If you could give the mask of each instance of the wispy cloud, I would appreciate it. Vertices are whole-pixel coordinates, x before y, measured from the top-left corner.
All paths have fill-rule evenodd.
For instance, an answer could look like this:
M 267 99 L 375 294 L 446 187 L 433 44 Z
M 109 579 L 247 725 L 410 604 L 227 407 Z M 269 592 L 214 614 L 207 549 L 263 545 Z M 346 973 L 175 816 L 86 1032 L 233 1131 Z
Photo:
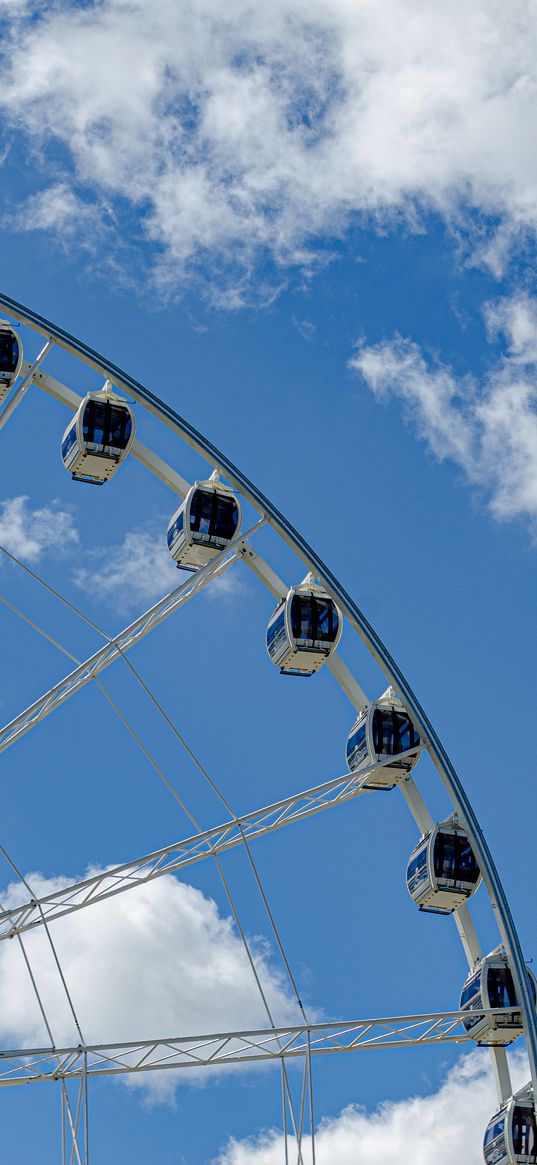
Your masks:
M 537 301 L 522 293 L 511 298 L 500 299 L 486 306 L 485 317 L 490 334 L 501 332 L 506 339 L 506 351 L 479 381 L 472 377 L 458 378 L 449 367 L 427 359 L 417 344 L 400 337 L 371 346 L 360 342 L 348 365 L 361 375 L 378 400 L 386 401 L 395 396 L 403 401 L 407 417 L 438 459 L 450 459 L 462 468 L 468 481 L 484 491 L 493 514 L 497 519 L 526 518 L 537 532 Z
M 165 538 L 162 531 L 155 535 L 147 531 L 129 531 L 119 545 L 105 547 L 87 552 L 85 565 L 77 568 L 72 572 L 75 583 L 89 595 L 114 604 L 117 610 L 127 611 L 146 603 L 152 603 L 185 581 L 187 575 L 177 569 L 167 550 Z M 204 593 L 213 598 L 231 598 L 242 592 L 243 584 L 234 571 L 212 581 Z
M 193 887 L 166 875 L 147 887 L 137 888 L 54 922 L 54 941 L 85 1038 L 92 1043 L 179 1036 L 266 1026 L 266 1013 L 240 938 L 236 933 L 230 918 L 221 916 L 214 901 Z M 18 944 L 0 943 L 0 1032 L 4 1045 L 25 1047 L 47 1043 L 47 1036 Z M 46 936 L 41 929 L 25 936 L 25 945 L 55 1040 L 60 1044 L 78 1040 Z M 282 1023 L 297 1022 L 296 1008 L 263 940 L 252 939 L 256 966 L 273 1013 Z M 171 1100 L 179 1081 L 179 1075 L 170 1072 L 137 1077 L 135 1084 L 156 1100 Z M 28 880 L 36 896 L 54 892 L 68 881 L 30 873 Z M 28 896 L 18 883 L 0 891 L 2 906 L 14 906 Z
M 293 318 L 293 324 L 305 340 L 310 341 L 314 338 L 316 331 L 316 325 L 311 321 L 307 319 L 301 319 Z
M 462 1162 L 466 1165 L 483 1165 L 482 1143 L 485 1128 L 497 1105 L 488 1055 L 480 1051 L 461 1058 L 448 1075 L 438 1091 L 429 1096 L 413 1097 L 393 1103 L 385 1103 L 372 1113 L 351 1105 L 334 1119 L 322 1121 L 316 1135 L 316 1165 L 385 1165 L 388 1160 L 402 1165 L 451 1165 Z M 279 1131 L 270 1131 L 246 1141 L 231 1140 L 214 1165 L 279 1165 L 285 1158 L 283 1139 Z M 528 1079 L 528 1064 L 519 1053 L 513 1059 L 517 1087 L 522 1086 Z M 303 1149 L 304 1165 L 312 1165 L 311 1147 L 306 1137 Z
M 499 334 L 504 336 L 507 342 L 507 350 L 509 359 L 512 364 L 537 365 L 537 300 L 521 293 L 510 298 L 504 297 L 485 305 L 484 312 L 489 334 L 494 338 Z
M 87 553 L 85 561 L 89 564 L 77 568 L 73 573 L 74 582 L 89 595 L 105 601 L 112 600 L 118 609 L 127 610 L 142 603 L 152 602 L 180 584 L 183 575 L 178 572 L 167 551 L 164 536 L 155 536 L 145 531 L 131 531 L 126 534 L 119 545 L 93 550 Z
M 103 220 L 106 216 L 104 208 L 97 207 L 94 203 L 85 201 L 76 194 L 64 180 L 27 197 L 23 204 L 14 212 L 5 216 L 5 225 L 22 232 L 37 231 L 47 231 L 55 234 L 69 246 L 73 246 L 73 236 L 78 235 L 78 244 L 92 247 L 102 233 Z
M 22 495 L 0 502 L 0 544 L 16 556 L 34 564 L 46 550 L 53 548 L 60 551 L 70 548 L 79 541 L 71 509 L 61 508 L 60 502 L 54 500 L 43 507 L 32 509 L 27 496 Z
M 529 0 L 515 0 L 514 6 L 481 0 L 469 4 L 431 5 L 419 0 L 369 0 L 353 5 L 344 0 L 275 0 L 269 11 L 246 0 L 203 0 L 193 7 L 187 0 L 155 0 L 151 5 L 110 0 L 89 7 L 62 0 L 36 8 L 2 0 L 3 18 L 13 17 L 10 34 L 4 37 L 3 79 L 0 102 L 8 132 L 27 136 L 39 160 L 37 201 L 31 202 L 40 228 L 60 231 L 78 219 L 88 231 L 100 214 L 117 214 L 117 245 L 134 210 L 142 229 L 140 240 L 154 245 L 154 282 L 172 290 L 194 271 L 207 273 L 220 303 L 233 308 L 247 301 L 253 270 L 270 255 L 278 267 L 314 267 L 320 256 L 316 240 L 343 231 L 358 213 L 384 226 L 405 220 L 412 230 L 426 208 L 465 228 L 477 213 L 480 260 L 499 274 L 516 240 L 535 232 L 537 221 L 537 161 L 527 142 L 533 141 L 537 76 L 534 6 Z M 64 172 L 59 178 L 58 143 L 64 148 Z M 483 242 L 483 222 L 492 222 L 487 242 Z

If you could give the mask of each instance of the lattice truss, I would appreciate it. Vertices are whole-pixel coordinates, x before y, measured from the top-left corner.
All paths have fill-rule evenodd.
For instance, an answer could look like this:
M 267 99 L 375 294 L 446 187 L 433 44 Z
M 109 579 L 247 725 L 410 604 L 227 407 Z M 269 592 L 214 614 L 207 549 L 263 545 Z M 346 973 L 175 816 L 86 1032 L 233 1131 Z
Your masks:
M 464 1012 L 447 1012 L 412 1016 L 359 1020 L 343 1023 L 314 1024 L 143 1041 L 58 1048 L 40 1048 L 0 1052 L 0 1087 L 42 1081 L 79 1079 L 85 1075 L 92 1077 L 156 1071 L 216 1068 L 249 1063 L 279 1063 L 283 1060 L 366 1050 L 444 1044 L 466 1044 L 470 1038 L 463 1025 Z M 507 1015 L 506 1009 L 489 1009 L 482 1014 L 492 1017 Z

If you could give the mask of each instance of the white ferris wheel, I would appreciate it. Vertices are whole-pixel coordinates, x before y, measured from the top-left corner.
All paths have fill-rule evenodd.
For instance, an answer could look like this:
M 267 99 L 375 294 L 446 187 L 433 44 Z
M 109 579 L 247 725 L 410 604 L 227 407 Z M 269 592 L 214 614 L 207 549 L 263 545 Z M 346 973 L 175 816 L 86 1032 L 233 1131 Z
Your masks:
M 271 1064 L 281 1077 L 282 1164 L 317 1165 L 313 1066 L 319 1057 L 380 1047 L 399 1048 L 456 1044 L 490 1049 L 499 1103 L 483 1133 L 486 1165 L 529 1165 L 537 1160 L 535 1089 L 537 1082 L 536 982 L 526 966 L 503 886 L 469 798 L 421 704 L 374 629 L 326 565 L 287 520 L 215 446 L 148 389 L 80 341 L 27 308 L 2 295 L 0 331 L 0 427 L 9 433 L 9 422 L 31 386 L 66 407 L 66 425 L 61 442 L 62 463 L 75 480 L 99 486 L 121 473 L 126 458 L 136 461 L 174 494 L 166 535 L 168 551 L 178 567 L 177 585 L 111 639 L 36 572 L 3 548 L 13 565 L 101 635 L 101 646 L 86 659 L 68 662 L 64 676 L 0 729 L 0 752 L 4 752 L 67 702 L 114 663 L 126 667 L 181 744 L 186 745 L 176 725 L 130 659 L 131 649 L 198 594 L 232 570 L 246 570 L 271 597 L 272 611 L 266 633 L 267 656 L 280 674 L 312 679 L 321 668 L 330 673 L 350 709 L 345 772 L 238 815 L 192 750 L 189 756 L 222 804 L 221 823 L 208 829 L 190 812 L 190 834 L 38 898 L 7 851 L 1 851 L 22 883 L 20 904 L 0 911 L 0 939 L 18 942 L 49 1037 L 47 1046 L 0 1050 L 0 1087 L 54 1082 L 62 1116 L 58 1160 L 89 1165 L 91 1089 L 96 1078 L 223 1069 L 228 1065 Z M 451 915 L 469 967 L 456 1010 L 407 1015 L 310 1022 L 256 862 L 257 840 L 363 796 L 391 790 L 404 801 L 416 825 L 416 843 L 407 864 L 407 889 L 420 912 Z M 54 920 L 207 861 L 215 863 L 250 969 L 261 995 L 267 1023 L 256 1029 L 163 1033 L 123 1043 L 86 1043 L 54 943 Z M 266 996 L 225 870 L 225 854 L 235 849 L 243 849 L 295 1000 L 301 1022 L 280 1025 Z M 73 1046 L 57 1046 L 25 947 L 26 936 L 40 927 L 46 935 L 78 1034 Z M 378 668 L 379 689 L 367 694 L 337 648 L 344 628 L 346 636 L 356 636 Z M 487 896 L 498 933 L 493 949 L 482 949 L 470 901 L 480 885 Z M 173 466 L 139 438 L 147 414 L 173 435 L 177 452 Z M 529 1061 L 529 1079 L 522 1089 L 513 1089 L 505 1047 L 524 1037 Z M 428 754 L 443 790 L 447 810 L 439 820 L 428 805 L 429 782 L 420 781 L 420 760 Z M 285 548 L 295 572 L 284 579 L 260 547 L 267 529 Z M 75 369 L 67 385 L 47 371 L 47 358 L 60 350 Z M 185 443 L 200 462 L 196 481 L 185 480 L 178 468 Z M 73 389 L 80 367 L 95 383 L 82 395 Z

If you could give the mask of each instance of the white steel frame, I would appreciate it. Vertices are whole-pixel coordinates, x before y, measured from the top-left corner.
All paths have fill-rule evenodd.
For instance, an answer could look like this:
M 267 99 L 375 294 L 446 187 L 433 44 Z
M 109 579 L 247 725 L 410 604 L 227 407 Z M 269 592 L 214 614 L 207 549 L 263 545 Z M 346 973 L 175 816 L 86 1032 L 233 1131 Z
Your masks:
M 78 1079 L 83 1075 L 88 1077 L 178 1069 L 220 1068 L 252 1062 L 273 1063 L 305 1057 L 309 1048 L 309 1055 L 320 1055 L 386 1048 L 400 1048 L 453 1043 L 465 1045 L 473 1043 L 462 1024 L 467 1012 L 454 1011 L 397 1017 L 387 1017 L 238 1031 L 94 1045 L 6 1050 L 0 1052 L 0 1088 L 36 1082 Z M 502 1017 L 505 1009 L 487 1009 L 482 1014 L 487 1017 Z
M 259 520 L 246 535 L 238 535 L 224 553 L 174 590 L 0 730 L 1 752 L 87 683 L 215 577 L 241 559 L 279 601 L 289 589 L 248 541 L 265 522 L 282 538 L 335 601 L 384 674 L 395 695 L 409 713 L 443 783 L 455 814 L 466 830 L 476 854 L 512 973 L 521 1011 L 534 1091 L 537 1085 L 537 1019 L 530 994 L 520 942 L 501 881 L 470 800 L 438 736 L 405 677 L 360 609 L 322 560 L 280 512 L 214 445 L 144 386 L 76 338 L 5 295 L 0 295 L 0 305 L 12 318 L 45 337 L 46 344 L 33 364 L 23 362 L 23 380 L 0 412 L 1 429 L 33 383 L 73 410 L 83 399 L 40 367 L 53 344 L 66 351 L 145 407 L 224 476 L 259 514 Z M 215 854 L 357 796 L 371 769 L 339 778 L 179 842 L 49 896 L 0 915 L 0 939 L 16 934 L 121 891 Z M 359 1034 L 368 1024 L 404 1032 L 403 1044 L 469 1039 L 460 1029 L 461 1013 L 446 1012 L 441 1015 L 358 1022 L 357 1028 L 333 1025 L 340 1032 L 353 1030 L 356 1047 L 386 1046 L 386 1039 L 373 1043 Z M 185 498 L 191 483 L 135 438 L 130 454 L 180 496 Z M 101 1053 L 107 1061 L 113 1049 L 81 1047 L 62 1050 L 67 1060 L 43 1076 L 40 1068 L 28 1069 L 28 1080 L 65 1078 L 73 1056 L 86 1058 L 71 1074 L 95 1074 L 93 1054 Z M 344 661 L 335 653 L 326 664 L 357 713 L 370 701 Z M 398 785 L 422 834 L 436 825 L 412 777 L 408 774 Z M 467 903 L 453 914 L 471 969 L 483 957 Z M 499 1101 L 505 1103 L 513 1092 L 504 1048 L 493 1048 Z M 315 1055 L 315 1025 L 295 1030 L 289 1055 Z M 59 1055 L 43 1049 L 0 1054 L 17 1062 L 20 1080 L 30 1060 Z M 159 1041 L 127 1046 L 149 1049 L 143 1063 L 156 1068 L 152 1058 L 163 1043 Z M 241 1033 L 227 1033 L 211 1038 L 228 1046 Z M 190 1041 L 173 1041 L 172 1060 Z M 430 1040 L 419 1027 L 421 1022 L 432 1024 Z M 297 1051 L 295 1033 L 309 1038 Z M 108 1071 L 143 1070 L 140 1063 L 136 1068 L 121 1066 Z M 274 1029 L 257 1035 L 276 1039 Z M 292 1029 L 281 1029 L 278 1035 L 284 1040 Z M 276 1060 L 288 1053 L 279 1046 Z

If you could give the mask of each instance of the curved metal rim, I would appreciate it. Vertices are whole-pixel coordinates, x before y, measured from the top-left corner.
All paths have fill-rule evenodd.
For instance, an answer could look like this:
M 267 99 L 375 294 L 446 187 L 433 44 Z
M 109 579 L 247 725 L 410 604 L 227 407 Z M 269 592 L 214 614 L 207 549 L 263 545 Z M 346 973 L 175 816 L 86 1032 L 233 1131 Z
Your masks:
M 321 581 L 338 604 L 413 718 L 451 800 L 466 826 L 479 861 L 492 906 L 496 913 L 500 933 L 510 961 L 518 999 L 521 1003 L 531 1079 L 537 1095 L 537 1014 L 533 1006 L 522 949 L 504 888 L 487 842 L 469 798 L 443 745 L 420 702 L 399 667 L 361 610 L 321 558 L 287 519 L 251 481 L 215 446 L 165 402 L 128 374 L 78 339 L 42 316 L 0 292 L 0 305 L 15 319 L 55 342 L 58 346 L 75 355 L 96 372 L 103 374 L 145 406 L 208 461 L 219 466 L 228 478 L 254 506 L 263 512 L 271 525 Z

